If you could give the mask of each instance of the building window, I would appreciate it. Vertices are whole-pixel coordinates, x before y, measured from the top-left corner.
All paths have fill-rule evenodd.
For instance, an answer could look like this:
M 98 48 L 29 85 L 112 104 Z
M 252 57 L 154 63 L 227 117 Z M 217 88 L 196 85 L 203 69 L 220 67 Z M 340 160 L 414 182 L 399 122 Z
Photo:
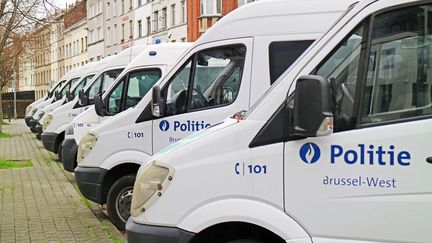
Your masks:
M 137 22 L 138 33 L 138 37 L 142 37 L 142 22 L 143 21 L 139 20 Z
M 112 15 L 113 17 L 117 16 L 117 0 L 113 0 L 112 11 Z
M 218 15 L 222 14 L 222 0 L 200 0 L 200 12 L 201 16 L 212 15 Z
M 158 29 L 158 12 L 154 12 L 153 15 L 153 32 L 156 32 Z
M 181 23 L 185 23 L 186 21 L 186 5 L 185 0 L 182 0 L 181 3 Z
M 150 17 L 147 17 L 146 20 L 146 28 L 147 32 L 146 32 L 147 34 L 145 35 L 149 36 L 151 32 L 151 24 Z
M 256 1 L 254 0 L 238 0 L 238 6 L 239 6 L 249 3 Z
M 161 15 L 162 20 L 162 24 L 161 28 L 164 29 L 166 29 L 167 25 L 167 8 L 163 8 L 162 11 L 162 17 Z
M 107 19 L 111 19 L 110 18 L 111 11 L 110 2 L 107 2 L 107 12 L 106 10 L 107 15 Z
M 123 22 L 121 25 L 121 40 L 119 41 L 124 42 L 125 36 L 125 27 Z
M 111 44 L 111 31 L 110 27 L 107 27 L 107 46 L 110 46 Z
M 142 4 L 142 0 L 138 0 L 138 6 L 141 6 Z
M 176 18 L 175 13 L 175 4 L 172 4 L 171 7 L 171 26 L 175 26 L 175 16 Z
M 125 4 L 124 1 L 125 0 L 121 0 L 121 14 L 124 14 L 125 12 L 125 5 L 123 4 Z
M 97 41 L 99 41 L 103 39 L 102 28 L 103 27 L 99 27 L 97 28 L 98 36 Z
M 118 29 L 117 31 L 117 24 L 115 24 L 114 27 L 114 31 L 111 33 L 113 33 L 112 40 L 113 44 L 117 44 L 117 40 L 116 37 L 118 36 L 117 33 Z
M 132 10 L 133 8 L 133 0 L 129 0 L 129 10 Z
M 131 20 L 129 20 L 129 39 L 132 39 L 133 37 L 133 21 Z

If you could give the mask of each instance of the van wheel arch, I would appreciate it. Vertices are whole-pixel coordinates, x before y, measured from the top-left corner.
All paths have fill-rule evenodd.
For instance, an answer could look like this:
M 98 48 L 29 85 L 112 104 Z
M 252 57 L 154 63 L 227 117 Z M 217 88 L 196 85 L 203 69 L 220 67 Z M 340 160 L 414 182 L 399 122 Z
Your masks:
M 195 235 L 191 242 L 192 243 L 198 243 L 202 242 L 211 243 L 241 243 L 239 242 L 258 243 L 265 242 L 280 243 L 287 242 L 281 238 L 281 237 L 270 231 L 260 226 L 249 223 L 243 222 L 228 222 L 222 223 L 207 228 Z
M 112 168 L 107 172 L 103 181 L 102 189 L 102 193 L 101 197 L 103 200 L 102 204 L 105 204 L 107 199 L 108 193 L 110 189 L 116 181 L 123 177 L 123 176 L 130 175 L 136 175 L 140 167 L 140 165 L 135 163 L 122 163 Z

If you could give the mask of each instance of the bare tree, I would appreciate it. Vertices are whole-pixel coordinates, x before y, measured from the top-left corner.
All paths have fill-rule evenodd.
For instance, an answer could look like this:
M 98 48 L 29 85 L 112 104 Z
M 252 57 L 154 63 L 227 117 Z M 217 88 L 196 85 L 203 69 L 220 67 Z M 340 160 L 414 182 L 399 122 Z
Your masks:
M 32 46 L 25 43 L 26 42 L 32 42 L 37 36 L 30 34 L 37 26 L 43 26 L 49 24 L 51 20 L 47 17 L 55 8 L 53 4 L 47 0 L 0 0 L 0 117 L 2 121 L 3 117 L 2 100 L 1 95 L 5 88 L 9 87 L 13 78 L 13 74 L 19 64 L 19 55 L 26 50 L 25 46 Z M 0 134 L 2 131 L 2 122 L 0 121 Z

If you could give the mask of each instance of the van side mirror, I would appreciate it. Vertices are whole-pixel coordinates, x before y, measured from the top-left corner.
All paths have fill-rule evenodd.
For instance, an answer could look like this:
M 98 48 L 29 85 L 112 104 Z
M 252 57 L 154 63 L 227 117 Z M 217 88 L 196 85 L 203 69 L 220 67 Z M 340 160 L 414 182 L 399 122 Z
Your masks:
M 88 100 L 86 95 L 83 89 L 80 89 L 78 95 L 79 99 L 78 101 L 81 106 L 87 106 L 88 104 Z
M 304 137 L 313 137 L 329 135 L 333 132 L 333 109 L 330 88 L 330 83 L 324 78 L 320 76 L 310 75 L 299 77 L 296 84 L 294 105 L 293 112 L 293 126 L 290 132 L 293 135 Z
M 165 114 L 165 104 L 162 98 L 160 87 L 161 86 L 155 85 L 152 89 L 152 112 L 153 116 L 158 117 L 163 116 L 161 115 Z
M 104 105 L 101 94 L 100 95 L 99 93 L 94 96 L 95 106 L 95 111 L 97 115 L 101 117 L 105 116 L 106 111 L 105 113 Z
M 54 96 L 55 100 L 59 100 L 61 98 L 60 95 L 59 91 L 55 91 L 55 92 Z
M 67 92 L 66 90 L 66 101 L 68 102 L 72 100 L 73 98 L 73 96 L 71 92 L 70 91 L 69 89 Z

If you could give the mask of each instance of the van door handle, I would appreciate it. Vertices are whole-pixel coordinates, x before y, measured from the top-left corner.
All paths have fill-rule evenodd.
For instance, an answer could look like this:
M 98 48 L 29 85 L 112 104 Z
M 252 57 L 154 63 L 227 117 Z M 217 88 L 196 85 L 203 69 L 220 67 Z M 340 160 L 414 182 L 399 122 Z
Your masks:
M 432 156 L 427 158 L 426 159 L 427 162 L 432 164 Z

